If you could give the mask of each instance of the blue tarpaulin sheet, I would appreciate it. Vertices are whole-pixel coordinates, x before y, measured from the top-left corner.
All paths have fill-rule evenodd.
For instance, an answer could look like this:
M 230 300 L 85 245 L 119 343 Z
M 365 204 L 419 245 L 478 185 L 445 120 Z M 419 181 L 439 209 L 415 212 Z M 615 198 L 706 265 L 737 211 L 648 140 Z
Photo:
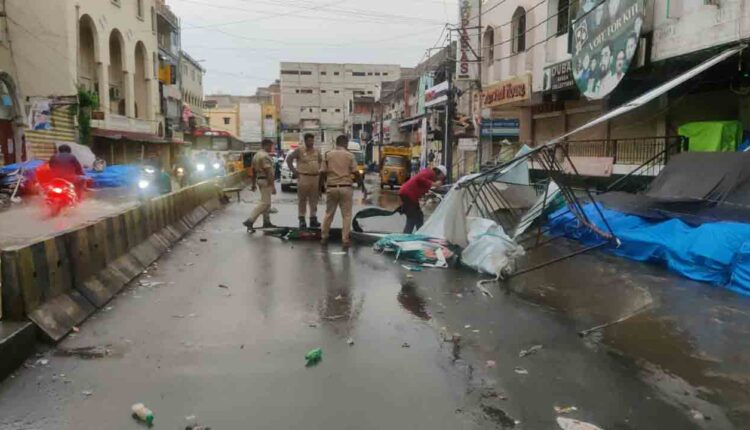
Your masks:
M 86 171 L 87 176 L 91 179 L 91 188 L 106 188 L 125 187 L 134 185 L 138 178 L 140 173 L 140 167 L 137 165 L 113 165 L 108 167 L 102 172 L 95 172 L 91 170 Z
M 638 261 L 664 264 L 670 269 L 688 278 L 721 286 L 745 295 L 750 295 L 750 224 L 734 222 L 721 222 L 705 223 L 697 227 L 691 226 L 678 219 L 672 219 L 665 221 L 651 221 L 644 218 L 607 209 L 599 205 L 601 211 L 617 237 L 621 242 L 620 246 L 608 245 L 606 249 L 616 255 Z M 581 224 L 564 208 L 550 216 L 550 234 L 554 236 L 563 235 L 580 241 L 588 245 L 594 245 L 606 241 Z M 605 231 L 606 227 L 593 204 L 589 204 L 584 207 L 584 211 L 592 222 Z

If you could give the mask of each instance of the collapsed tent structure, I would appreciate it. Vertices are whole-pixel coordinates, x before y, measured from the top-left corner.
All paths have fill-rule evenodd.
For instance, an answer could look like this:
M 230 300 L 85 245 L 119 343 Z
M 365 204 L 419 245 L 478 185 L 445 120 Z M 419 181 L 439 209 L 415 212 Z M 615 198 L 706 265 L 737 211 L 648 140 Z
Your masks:
M 610 185 L 607 193 L 595 196 L 589 189 L 577 189 L 570 181 L 578 172 L 569 154 L 566 138 L 642 106 L 715 65 L 745 49 L 745 44 L 730 48 L 682 74 L 609 112 L 541 146 L 531 149 L 525 147 L 511 160 L 490 170 L 463 178 L 455 185 L 418 233 L 424 237 L 443 239 L 462 248 L 460 259 L 463 264 L 501 278 L 507 275 L 516 276 L 597 248 L 604 248 L 618 255 L 641 261 L 658 262 L 687 277 L 720 285 L 744 294 L 750 294 L 750 153 L 682 153 L 685 139 L 666 146 L 643 164 Z M 567 237 L 581 241 L 581 248 L 531 267 L 515 268 L 517 259 L 531 248 L 542 246 L 560 237 Z M 646 172 L 659 174 L 640 194 L 628 194 L 618 191 L 631 179 L 641 176 Z M 540 166 L 546 174 L 545 180 L 533 184 L 528 181 L 528 163 Z M 547 223 L 537 222 L 543 214 L 547 214 Z M 530 229 L 536 222 L 536 232 Z

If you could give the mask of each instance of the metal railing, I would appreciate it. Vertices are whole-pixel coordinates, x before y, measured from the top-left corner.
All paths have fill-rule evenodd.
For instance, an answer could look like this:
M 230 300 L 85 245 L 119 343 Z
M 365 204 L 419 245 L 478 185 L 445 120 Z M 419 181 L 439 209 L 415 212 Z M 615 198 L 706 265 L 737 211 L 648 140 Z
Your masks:
M 661 151 L 656 153 L 648 159 L 643 162 L 636 168 L 607 186 L 605 192 L 614 191 L 622 191 L 639 192 L 645 189 L 651 181 L 642 179 L 656 177 L 669 160 L 670 156 L 688 150 L 689 140 L 684 137 L 678 136 L 664 140 L 665 144 Z
M 681 137 L 677 136 L 671 137 L 658 136 L 654 137 L 646 137 L 603 140 L 572 140 L 564 143 L 570 157 L 612 157 L 614 164 L 629 165 L 640 165 L 647 162 L 665 151 L 666 148 L 676 148 L 679 153 L 676 143 L 681 141 Z M 666 157 L 662 160 L 666 163 Z

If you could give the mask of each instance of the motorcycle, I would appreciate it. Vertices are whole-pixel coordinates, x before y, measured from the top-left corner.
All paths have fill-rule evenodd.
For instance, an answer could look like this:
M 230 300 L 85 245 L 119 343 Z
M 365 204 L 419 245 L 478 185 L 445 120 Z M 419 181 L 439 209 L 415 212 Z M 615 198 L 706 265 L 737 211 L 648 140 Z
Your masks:
M 144 166 L 141 170 L 141 172 L 137 182 L 137 192 L 139 200 L 143 201 L 151 199 L 160 195 L 160 192 L 157 181 L 158 177 L 158 172 L 156 168 L 151 166 Z
M 50 216 L 57 216 L 65 209 L 75 206 L 80 199 L 73 183 L 61 178 L 56 178 L 43 185 L 44 193 L 44 202 Z

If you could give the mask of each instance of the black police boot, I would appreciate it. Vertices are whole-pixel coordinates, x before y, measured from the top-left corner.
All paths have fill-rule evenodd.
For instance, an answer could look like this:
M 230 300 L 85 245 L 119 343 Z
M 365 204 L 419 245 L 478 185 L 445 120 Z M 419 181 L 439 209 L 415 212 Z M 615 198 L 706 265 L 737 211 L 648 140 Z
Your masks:
M 304 216 L 300 216 L 302 217 L 299 217 L 299 229 L 303 230 L 307 229 L 306 221 Z
M 311 229 L 319 229 L 321 226 L 317 219 L 317 217 L 313 216 L 314 217 L 310 217 L 310 222 L 309 224 Z

